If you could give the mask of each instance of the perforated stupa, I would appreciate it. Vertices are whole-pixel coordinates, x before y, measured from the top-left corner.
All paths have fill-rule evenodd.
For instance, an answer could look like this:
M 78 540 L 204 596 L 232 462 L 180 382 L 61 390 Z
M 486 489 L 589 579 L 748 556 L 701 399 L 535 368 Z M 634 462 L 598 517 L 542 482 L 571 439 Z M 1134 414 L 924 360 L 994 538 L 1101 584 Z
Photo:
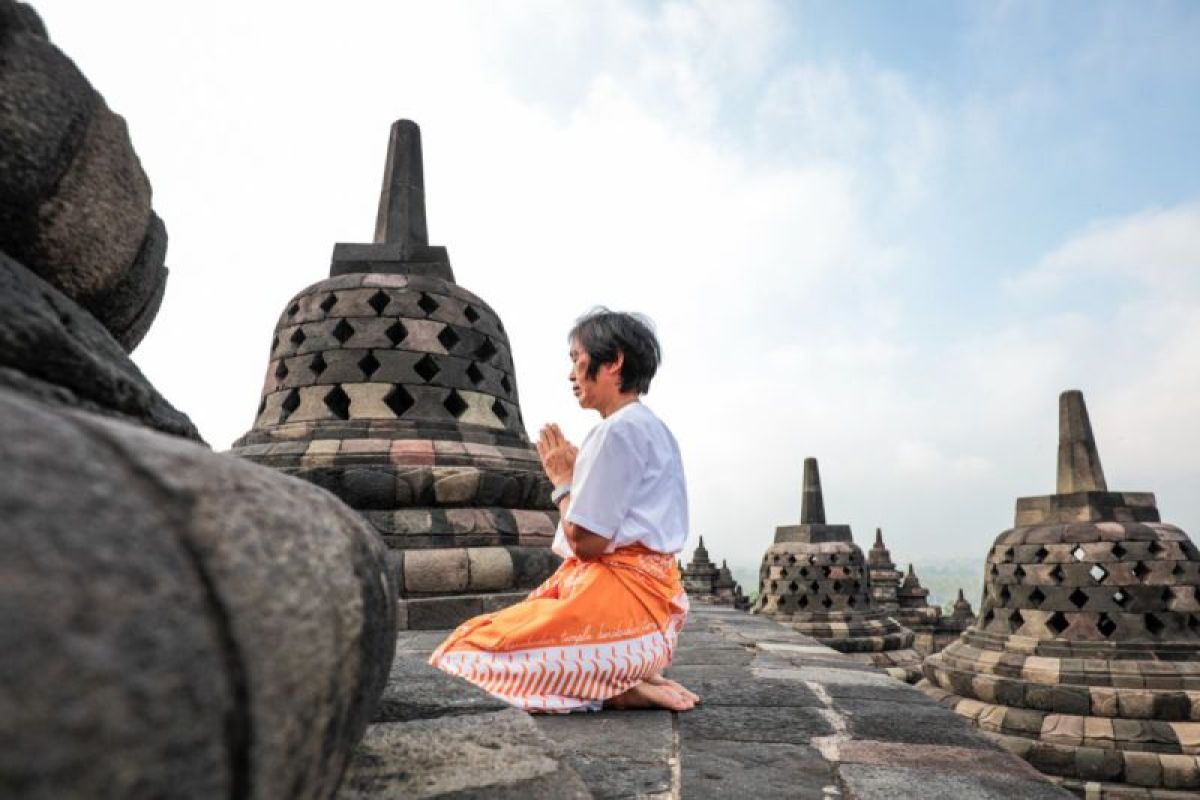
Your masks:
M 1200 791 L 1200 553 L 1181 529 L 1161 522 L 1153 494 L 1108 491 L 1082 393 L 1070 390 L 1061 396 L 1057 494 L 1017 499 L 1015 527 L 999 535 L 986 560 L 984 599 L 979 620 L 957 641 L 924 662 L 925 690 L 1030 761 L 1037 769 L 1087 797 L 1183 797 Z
M 309 286 L 289 301 L 276 326 L 261 402 L 252 429 L 233 445 L 234 454 L 297 475 L 334 492 L 373 523 L 391 549 L 390 559 L 401 586 L 401 624 L 415 628 L 449 628 L 466 617 L 510 604 L 552 572 L 558 560 L 548 551 L 558 515 L 548 497 L 551 489 L 524 429 L 509 343 L 501 319 L 483 300 L 456 284 L 446 248 L 428 245 L 420 132 L 414 123 L 401 119 L 391 131 L 374 244 L 335 244 L 329 278 Z
M 905 680 L 916 680 L 921 657 L 912 649 L 913 634 L 873 604 L 868 563 L 853 540 L 850 526 L 826 524 L 822 490 L 816 458 L 807 458 L 804 463 L 804 479 L 800 525 L 778 526 L 773 544 L 766 551 L 760 569 L 760 592 L 753 611 L 772 617 L 859 661 L 880 667 Z

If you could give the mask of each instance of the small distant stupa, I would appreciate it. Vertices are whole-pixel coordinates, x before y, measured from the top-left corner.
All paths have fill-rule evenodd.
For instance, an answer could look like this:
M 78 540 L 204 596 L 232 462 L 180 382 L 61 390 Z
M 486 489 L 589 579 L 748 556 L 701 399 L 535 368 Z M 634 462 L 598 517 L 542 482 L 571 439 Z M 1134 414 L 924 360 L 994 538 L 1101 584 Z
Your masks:
M 329 278 L 309 286 L 289 301 L 277 324 L 261 400 L 252 429 L 234 444 L 232 453 L 311 481 L 333 492 L 371 521 L 391 549 L 390 560 L 401 588 L 400 625 L 413 628 L 449 628 L 465 618 L 515 602 L 552 572 L 558 559 L 548 550 L 557 521 L 549 486 L 523 425 L 509 340 L 499 317 L 483 300 L 456 284 L 446 248 L 428 244 L 420 130 L 414 122 L 400 119 L 392 128 L 373 244 L 336 244 Z
M 740 610 L 749 610 L 750 603 L 737 583 L 724 560 L 719 569 L 711 560 L 701 536 L 699 542 L 687 567 L 681 569 L 683 585 L 690 599 L 701 603 L 731 606 Z
M 911 648 L 915 635 L 873 604 L 869 567 L 859 547 L 854 543 L 849 525 L 827 525 L 817 460 L 811 457 L 805 460 L 800 524 L 777 527 L 774 542 L 766 551 L 760 570 L 760 593 L 753 611 L 772 617 L 836 650 L 850 654 L 857 660 L 888 670 L 891 674 L 911 682 L 919 676 L 920 655 Z
M 984 597 L 979 620 L 957 641 L 924 661 L 925 692 L 964 716 L 1054 780 L 1086 797 L 1195 797 L 1200 780 L 1200 554 L 1182 529 L 1161 522 L 1153 494 L 1108 491 L 1082 393 L 1070 390 L 1061 395 L 1057 494 L 1017 499 L 1015 527 L 998 536 L 986 560 Z
M 873 603 L 882 610 L 895 611 L 899 607 L 897 595 L 902 577 L 891 557 L 890 552 L 884 543 L 881 528 L 877 527 L 875 541 L 868 553 L 868 560 L 871 582 Z
M 878 607 L 888 610 L 895 619 L 914 633 L 913 648 L 923 656 L 936 652 L 957 638 L 975 618 L 970 605 L 964 598 L 960 589 L 953 616 L 944 616 L 941 608 L 928 602 L 929 590 L 922 586 L 913 565 L 909 565 L 907 573 L 898 572 L 888 549 L 884 543 L 881 529 L 877 527 L 875 542 L 868 554 L 873 600 Z

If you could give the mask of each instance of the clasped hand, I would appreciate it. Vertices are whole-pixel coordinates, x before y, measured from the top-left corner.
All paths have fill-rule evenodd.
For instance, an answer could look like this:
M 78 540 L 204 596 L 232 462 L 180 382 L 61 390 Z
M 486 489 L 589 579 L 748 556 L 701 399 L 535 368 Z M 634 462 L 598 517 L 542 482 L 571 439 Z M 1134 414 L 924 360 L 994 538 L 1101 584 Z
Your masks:
M 567 440 L 557 424 L 551 423 L 541 429 L 539 439 L 536 446 L 543 468 L 552 484 L 556 487 L 571 483 L 578 449 Z

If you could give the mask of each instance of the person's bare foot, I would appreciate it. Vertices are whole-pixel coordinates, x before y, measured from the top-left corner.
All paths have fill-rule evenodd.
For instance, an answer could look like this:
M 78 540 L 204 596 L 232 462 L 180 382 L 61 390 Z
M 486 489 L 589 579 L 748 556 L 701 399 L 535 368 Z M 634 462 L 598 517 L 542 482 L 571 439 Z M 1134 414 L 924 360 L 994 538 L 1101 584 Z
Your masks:
M 668 685 L 654 684 L 643 681 L 623 693 L 604 702 L 606 707 L 623 710 L 634 709 L 662 708 L 674 711 L 687 711 L 694 707 L 695 701 L 690 697 L 677 691 Z
M 664 676 L 660 672 L 652 675 L 646 678 L 644 682 L 654 685 L 667 686 L 691 699 L 695 703 L 700 703 L 700 697 L 696 694 L 681 684 Z

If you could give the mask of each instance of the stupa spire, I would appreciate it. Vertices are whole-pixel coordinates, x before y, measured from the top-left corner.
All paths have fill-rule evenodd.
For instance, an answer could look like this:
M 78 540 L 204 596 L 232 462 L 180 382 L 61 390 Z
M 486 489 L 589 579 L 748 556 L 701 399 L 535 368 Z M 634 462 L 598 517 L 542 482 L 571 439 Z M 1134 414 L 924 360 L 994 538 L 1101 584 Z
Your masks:
M 371 243 L 337 243 L 332 254 L 330 276 L 365 273 L 419 275 L 454 283 L 454 277 L 446 247 L 429 244 L 426 216 L 423 159 L 420 130 L 418 125 L 410 120 L 400 119 L 391 126 L 374 236 Z
M 1082 392 L 1078 390 L 1067 390 L 1060 395 L 1058 464 L 1057 469 L 1057 494 L 1064 494 L 1089 491 L 1108 491 L 1089 417 Z
M 823 502 L 823 497 L 817 460 L 810 457 L 805 459 L 804 463 L 801 520 L 801 524 L 813 524 L 824 525 L 826 520 Z
M 425 206 L 422 147 L 419 126 L 410 120 L 402 119 L 392 123 L 390 134 L 374 239 L 375 244 L 395 243 L 401 245 L 404 252 L 409 253 L 415 248 L 429 245 Z

